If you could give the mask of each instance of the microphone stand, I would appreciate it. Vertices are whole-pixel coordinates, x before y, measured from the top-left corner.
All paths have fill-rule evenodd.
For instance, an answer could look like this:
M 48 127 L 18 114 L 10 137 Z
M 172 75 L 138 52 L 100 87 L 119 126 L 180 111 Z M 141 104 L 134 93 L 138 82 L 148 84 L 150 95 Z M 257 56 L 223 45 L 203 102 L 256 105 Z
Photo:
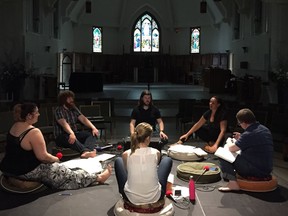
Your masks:
M 202 175 L 199 175 L 197 179 L 196 178 L 195 183 L 197 183 L 201 176 L 202 177 L 208 170 L 209 172 L 209 168 L 204 168 L 204 171 L 200 174 Z

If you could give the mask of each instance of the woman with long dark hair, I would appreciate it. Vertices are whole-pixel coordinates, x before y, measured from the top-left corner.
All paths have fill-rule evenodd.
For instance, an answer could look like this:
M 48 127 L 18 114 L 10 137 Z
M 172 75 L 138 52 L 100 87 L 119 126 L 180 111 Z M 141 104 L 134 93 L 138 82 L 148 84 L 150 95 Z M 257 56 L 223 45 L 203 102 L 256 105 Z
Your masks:
M 218 147 L 223 144 L 225 137 L 225 133 L 227 129 L 227 121 L 226 112 L 222 100 L 216 96 L 212 96 L 209 102 L 209 109 L 201 117 L 191 128 L 188 132 L 180 137 L 177 143 L 181 144 L 189 139 L 190 136 L 194 133 L 201 139 L 207 143 L 203 149 L 209 153 L 215 153 Z

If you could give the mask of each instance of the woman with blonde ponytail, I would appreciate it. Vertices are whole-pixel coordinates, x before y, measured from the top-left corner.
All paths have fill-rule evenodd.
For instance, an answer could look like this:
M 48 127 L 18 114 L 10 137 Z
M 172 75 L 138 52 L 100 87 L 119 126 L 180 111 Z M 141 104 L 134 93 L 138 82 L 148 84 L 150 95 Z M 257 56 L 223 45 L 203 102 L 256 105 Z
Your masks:
M 120 157 L 115 160 L 115 172 L 118 184 L 119 191 L 123 198 L 124 199 L 136 205 L 155 203 L 164 198 L 166 190 L 167 179 L 171 171 L 172 165 L 172 159 L 166 156 L 161 158 L 161 153 L 157 149 L 149 147 L 150 140 L 153 132 L 152 126 L 146 122 L 142 122 L 136 126 L 134 133 L 131 134 L 131 148 L 123 153 L 122 158 Z

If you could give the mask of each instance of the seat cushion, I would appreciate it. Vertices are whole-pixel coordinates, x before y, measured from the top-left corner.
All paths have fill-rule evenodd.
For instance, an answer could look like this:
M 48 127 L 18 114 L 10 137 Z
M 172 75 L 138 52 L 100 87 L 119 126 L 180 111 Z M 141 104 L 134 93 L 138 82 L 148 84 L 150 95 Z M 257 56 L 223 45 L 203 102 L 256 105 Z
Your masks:
M 42 183 L 33 181 L 27 181 L 18 179 L 13 177 L 7 176 L 2 174 L 0 177 L 0 185 L 3 190 L 14 193 L 27 193 L 36 192 L 42 190 L 46 188 Z
M 189 181 L 191 175 L 196 183 L 211 183 L 216 182 L 221 180 L 221 174 L 220 176 L 221 171 L 220 167 L 215 164 L 207 162 L 187 162 L 177 166 L 177 177 L 185 181 Z
M 263 180 L 259 179 L 255 180 L 251 180 L 251 178 L 247 179 L 240 176 L 237 176 L 237 181 L 241 190 L 253 192 L 267 192 L 272 191 L 276 189 L 278 184 L 277 180 L 275 176 L 272 176 L 272 178 L 268 180 Z
M 165 202 L 163 207 L 160 211 L 153 213 L 141 213 L 130 211 L 124 207 L 124 203 L 123 199 L 121 199 L 115 204 L 114 209 L 114 215 L 117 216 L 160 216 L 167 216 L 174 215 L 175 211 L 172 203 L 169 199 L 165 197 Z

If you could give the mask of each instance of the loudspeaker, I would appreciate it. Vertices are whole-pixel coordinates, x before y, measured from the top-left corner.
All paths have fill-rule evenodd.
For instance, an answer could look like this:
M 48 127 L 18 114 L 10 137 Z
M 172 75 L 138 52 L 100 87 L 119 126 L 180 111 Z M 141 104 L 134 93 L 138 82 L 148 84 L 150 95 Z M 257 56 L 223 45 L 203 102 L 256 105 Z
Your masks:
M 200 13 L 206 13 L 207 11 L 207 2 L 205 1 L 201 1 L 200 4 Z
M 91 13 L 92 10 L 91 9 L 92 4 L 91 1 L 86 1 L 86 13 Z

